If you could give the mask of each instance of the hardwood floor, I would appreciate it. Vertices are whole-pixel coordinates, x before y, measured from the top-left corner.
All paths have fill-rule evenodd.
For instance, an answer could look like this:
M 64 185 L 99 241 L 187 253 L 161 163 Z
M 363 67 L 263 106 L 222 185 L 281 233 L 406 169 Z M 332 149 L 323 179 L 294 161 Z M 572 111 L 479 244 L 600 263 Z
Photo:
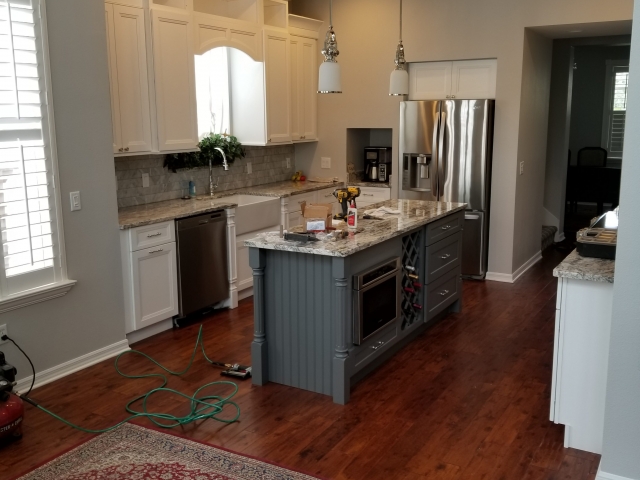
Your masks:
M 553 249 L 515 284 L 488 282 L 464 282 L 464 310 L 441 321 L 354 388 L 348 406 L 334 405 L 329 397 L 275 384 L 254 388 L 249 381 L 242 382 L 236 399 L 242 410 L 240 421 L 227 426 L 210 420 L 175 430 L 187 436 L 330 479 L 454 479 L 458 480 L 499 479 L 594 479 L 600 456 L 563 448 L 563 427 L 549 422 L 549 408 L 556 282 L 550 271 L 563 257 Z M 110 360 L 36 390 L 32 396 L 43 405 L 74 422 L 92 428 L 102 428 L 126 417 L 124 406 L 129 399 L 157 385 L 153 380 L 126 380 L 117 375 Z M 0 450 L 0 478 L 10 478 L 91 436 L 69 428 L 27 405 L 23 439 Z M 249 364 L 252 333 L 252 303 L 249 298 L 233 311 L 221 312 L 203 321 L 205 346 L 210 358 Z M 169 368 L 182 369 L 187 363 L 197 335 L 198 324 L 175 331 L 169 331 L 134 345 Z M 219 371 L 206 363 L 199 353 L 191 371 L 181 378 L 171 378 L 168 386 L 187 392 L 219 378 Z M 158 397 L 152 406 L 173 413 L 185 413 L 187 405 L 172 398 Z M 154 370 L 145 359 L 131 357 L 122 364 L 128 372 L 150 372 Z

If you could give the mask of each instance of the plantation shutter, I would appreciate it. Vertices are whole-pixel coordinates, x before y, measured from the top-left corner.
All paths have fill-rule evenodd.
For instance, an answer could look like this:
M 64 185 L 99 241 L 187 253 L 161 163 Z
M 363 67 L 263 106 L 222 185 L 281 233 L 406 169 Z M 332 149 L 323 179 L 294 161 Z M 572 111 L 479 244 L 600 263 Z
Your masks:
M 606 148 L 610 157 L 617 158 L 621 158 L 623 149 L 626 118 L 627 97 L 629 70 L 628 66 L 613 66 L 612 70 L 611 89 L 610 93 L 611 97 L 608 123 L 607 127 L 608 131 Z
M 0 268 L 0 295 L 6 296 L 53 283 L 57 280 L 59 263 L 55 201 L 47 92 L 47 80 L 44 73 L 44 49 L 40 19 L 40 0 L 0 0 L 0 230 L 3 253 Z

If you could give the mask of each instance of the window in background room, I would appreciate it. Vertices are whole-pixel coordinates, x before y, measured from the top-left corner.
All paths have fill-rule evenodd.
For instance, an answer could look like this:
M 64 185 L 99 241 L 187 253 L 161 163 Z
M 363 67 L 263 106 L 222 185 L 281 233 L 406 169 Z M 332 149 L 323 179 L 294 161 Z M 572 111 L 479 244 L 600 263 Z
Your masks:
M 33 289 L 67 282 L 63 258 L 63 246 L 58 197 L 55 185 L 56 156 L 48 70 L 48 53 L 46 47 L 46 27 L 44 21 L 44 6 L 42 0 L 0 0 L 0 230 L 3 253 L 0 257 L 0 302 Z
M 602 147 L 608 150 L 608 159 L 621 159 L 624 141 L 626 114 L 629 67 L 628 61 L 607 61 L 607 75 L 605 87 L 605 97 L 602 140 Z
M 212 133 L 230 133 L 230 93 L 229 70 L 229 52 L 227 47 L 219 47 L 208 51 L 204 54 L 195 56 L 196 85 L 198 127 L 199 139 Z

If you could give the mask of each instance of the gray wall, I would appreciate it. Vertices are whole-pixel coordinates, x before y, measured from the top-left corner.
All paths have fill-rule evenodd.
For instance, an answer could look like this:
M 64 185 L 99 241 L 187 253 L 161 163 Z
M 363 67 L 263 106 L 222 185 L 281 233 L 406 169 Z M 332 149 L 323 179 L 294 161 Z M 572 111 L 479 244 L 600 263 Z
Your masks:
M 489 265 L 490 272 L 511 274 L 540 250 L 541 197 L 533 192 L 544 192 L 544 171 L 546 145 L 537 141 L 544 140 L 547 120 L 538 109 L 533 114 L 544 128 L 521 129 L 520 123 L 527 113 L 521 106 L 531 104 L 531 99 L 522 96 L 525 46 L 525 28 L 630 20 L 633 0 L 544 0 L 528 1 L 498 0 L 405 0 L 404 5 L 404 42 L 407 61 L 463 60 L 473 58 L 498 58 L 494 158 Z M 312 175 L 346 177 L 347 128 L 393 128 L 393 145 L 397 151 L 399 116 L 398 98 L 388 96 L 389 76 L 392 70 L 397 37 L 398 2 L 386 0 L 343 0 L 334 2 L 333 17 L 340 53 L 343 93 L 339 95 L 321 95 L 318 99 L 318 144 L 296 146 L 296 163 Z M 328 2 L 324 0 L 297 0 L 290 3 L 291 12 L 328 21 Z M 540 154 L 526 153 L 525 174 L 518 179 L 518 167 L 521 141 L 534 146 Z M 320 169 L 320 157 L 332 157 L 332 170 Z M 528 87 L 526 94 L 536 96 L 546 88 L 542 85 Z M 538 241 L 515 242 L 515 230 L 521 230 L 520 236 Z M 516 189 L 523 189 L 517 196 Z
M 601 142 L 606 76 L 606 60 L 629 59 L 629 46 L 575 46 L 574 51 L 574 62 L 578 65 L 573 74 L 573 86 L 570 137 L 570 148 L 572 152 L 572 164 L 576 165 L 578 152 L 582 147 L 600 146 Z
M 125 339 L 123 296 L 121 276 L 115 176 L 113 172 L 110 107 L 104 22 L 104 4 L 102 0 L 47 0 L 47 13 L 55 120 L 68 273 L 78 283 L 66 296 L 13 311 L 0 315 L 0 323 L 7 323 L 9 335 L 32 357 L 37 371 L 44 370 Z M 18 367 L 20 379 L 31 374 L 28 365 L 12 346 L 2 345 L 7 359 Z M 69 191 L 80 190 L 82 197 L 82 211 L 70 213 L 69 208 Z
M 622 171 L 620 224 L 618 241 L 613 301 L 613 317 L 610 341 L 603 455 L 600 468 L 605 472 L 636 480 L 640 479 L 640 298 L 638 294 L 640 290 L 640 257 L 637 240 L 640 235 L 640 210 L 636 207 L 640 202 L 640 161 L 640 138 L 637 134 L 640 128 L 640 0 L 635 0 L 634 31 L 631 47 L 630 82 L 625 141 Z

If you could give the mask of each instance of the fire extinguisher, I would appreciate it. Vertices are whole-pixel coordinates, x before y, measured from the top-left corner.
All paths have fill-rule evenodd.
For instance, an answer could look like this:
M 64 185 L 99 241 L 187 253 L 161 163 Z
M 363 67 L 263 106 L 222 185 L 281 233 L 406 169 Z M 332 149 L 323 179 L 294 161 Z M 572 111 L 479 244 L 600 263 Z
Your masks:
M 0 351 L 0 440 L 7 438 L 18 439 L 22 437 L 22 426 L 24 415 L 24 404 L 21 398 L 12 393 L 15 382 L 15 378 L 17 371 L 15 367 L 6 363 L 4 354 Z

